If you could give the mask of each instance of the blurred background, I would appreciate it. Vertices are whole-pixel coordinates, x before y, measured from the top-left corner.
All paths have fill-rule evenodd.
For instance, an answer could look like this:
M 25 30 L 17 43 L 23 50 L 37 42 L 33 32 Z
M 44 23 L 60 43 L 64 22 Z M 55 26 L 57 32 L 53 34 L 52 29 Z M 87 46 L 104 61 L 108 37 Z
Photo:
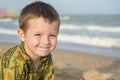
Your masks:
M 60 49 L 77 51 L 89 53 L 94 54 L 103 55 L 107 56 L 120 57 L 120 0 L 42 0 L 45 2 L 49 3 L 57 10 L 60 15 L 61 22 L 60 31 L 58 38 L 58 43 L 57 48 Z M 21 43 L 20 42 L 17 35 L 17 30 L 19 26 L 18 23 L 18 17 L 20 12 L 23 7 L 32 2 L 37 0 L 0 0 L 0 42 L 19 43 Z

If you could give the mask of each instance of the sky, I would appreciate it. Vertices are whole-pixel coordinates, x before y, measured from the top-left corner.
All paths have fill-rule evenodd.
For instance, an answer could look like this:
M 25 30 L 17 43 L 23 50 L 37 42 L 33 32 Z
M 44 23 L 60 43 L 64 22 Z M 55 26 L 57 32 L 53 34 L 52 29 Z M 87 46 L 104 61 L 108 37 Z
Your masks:
M 59 13 L 59 14 L 63 15 L 70 14 L 74 15 L 89 14 L 120 14 L 120 0 L 41 0 L 43 1 L 51 4 Z M 37 1 L 35 0 L 0 0 L 0 8 L 15 8 L 20 10 L 25 6 L 30 3 L 34 1 Z

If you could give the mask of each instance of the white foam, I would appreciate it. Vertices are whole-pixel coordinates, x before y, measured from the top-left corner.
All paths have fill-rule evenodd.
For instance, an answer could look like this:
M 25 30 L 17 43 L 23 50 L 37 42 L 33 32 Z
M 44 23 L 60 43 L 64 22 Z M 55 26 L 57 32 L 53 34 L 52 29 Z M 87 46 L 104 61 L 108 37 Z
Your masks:
M 0 22 L 8 22 L 12 21 L 12 18 L 2 18 L 1 17 Z
M 5 34 L 13 35 L 17 35 L 17 30 L 8 29 L 0 28 L 0 33 Z
M 60 16 L 60 19 L 63 20 L 69 20 L 71 18 L 68 16 Z
M 12 23 L 14 24 L 12 25 L 19 26 L 19 24 L 17 21 Z
M 107 32 L 120 32 L 120 26 L 119 26 L 111 27 L 113 26 L 109 27 L 102 26 L 90 25 L 79 26 L 75 25 L 61 25 L 60 29 L 63 30 L 81 30 L 94 31 Z
M 60 41 L 74 43 L 88 45 L 96 46 L 103 47 L 109 47 L 107 48 L 114 47 L 119 47 L 120 49 L 120 38 L 115 38 L 115 39 L 108 37 L 92 37 L 85 35 L 71 35 L 63 34 L 59 34 L 58 39 Z

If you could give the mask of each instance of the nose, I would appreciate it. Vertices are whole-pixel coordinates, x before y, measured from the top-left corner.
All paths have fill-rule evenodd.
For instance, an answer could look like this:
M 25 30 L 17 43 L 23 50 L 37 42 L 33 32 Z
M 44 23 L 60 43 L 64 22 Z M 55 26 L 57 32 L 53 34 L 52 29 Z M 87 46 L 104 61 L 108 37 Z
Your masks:
M 42 41 L 41 39 L 42 44 L 47 45 L 51 44 L 50 43 L 49 37 L 46 36 L 42 37 Z

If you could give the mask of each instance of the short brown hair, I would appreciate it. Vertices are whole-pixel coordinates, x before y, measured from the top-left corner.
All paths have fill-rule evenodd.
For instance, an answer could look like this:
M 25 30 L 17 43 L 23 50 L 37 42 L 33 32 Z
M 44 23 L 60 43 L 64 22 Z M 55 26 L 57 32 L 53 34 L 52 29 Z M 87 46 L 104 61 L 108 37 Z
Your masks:
M 26 26 L 29 19 L 35 18 L 42 17 L 50 22 L 57 21 L 58 21 L 58 27 L 60 23 L 59 13 L 58 15 L 57 11 L 49 4 L 41 1 L 37 1 L 35 2 L 34 2 L 30 4 L 23 8 L 20 14 L 19 19 L 19 28 L 25 30 L 26 30 L 26 27 L 24 26 Z

